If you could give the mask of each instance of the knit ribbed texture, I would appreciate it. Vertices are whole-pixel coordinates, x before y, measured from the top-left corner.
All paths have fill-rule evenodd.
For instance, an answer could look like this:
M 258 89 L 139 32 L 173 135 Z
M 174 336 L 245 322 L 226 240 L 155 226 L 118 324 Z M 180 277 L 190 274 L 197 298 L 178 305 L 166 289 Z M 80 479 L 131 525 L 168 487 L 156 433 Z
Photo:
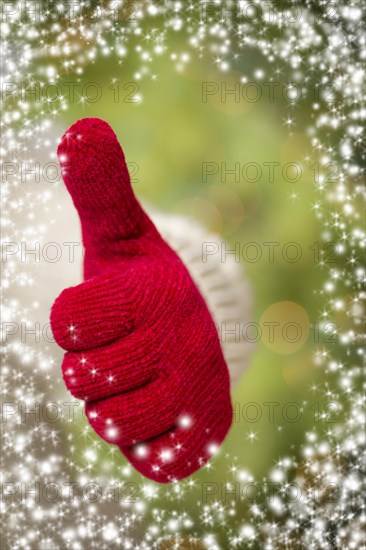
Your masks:
M 161 482 L 168 482 L 187 477 L 206 463 L 226 436 L 232 421 L 229 374 L 222 352 L 216 328 L 205 302 L 181 260 L 162 238 L 134 196 L 123 152 L 112 129 L 103 120 L 86 118 L 77 122 L 64 134 L 58 149 L 63 178 L 80 216 L 85 254 L 83 283 L 63 291 L 52 306 L 51 323 L 54 336 L 59 345 L 66 350 L 62 368 L 66 386 L 75 397 L 85 400 L 86 415 L 92 427 L 107 442 L 117 445 L 135 468 L 148 478 Z
M 234 255 L 228 254 L 222 262 L 221 247 L 226 246 L 230 250 L 230 245 L 223 242 L 222 237 L 209 231 L 197 222 L 184 216 L 168 213 L 163 213 L 150 207 L 147 212 L 158 229 L 161 235 L 182 260 L 204 299 L 218 330 L 222 349 L 230 375 L 232 389 L 238 383 L 244 372 L 248 368 L 251 355 L 255 347 L 254 342 L 248 339 L 245 328 L 253 322 L 252 311 L 252 293 L 241 263 L 237 263 Z M 203 262 L 203 253 L 206 249 L 207 244 L 216 246 L 216 252 L 205 256 Z

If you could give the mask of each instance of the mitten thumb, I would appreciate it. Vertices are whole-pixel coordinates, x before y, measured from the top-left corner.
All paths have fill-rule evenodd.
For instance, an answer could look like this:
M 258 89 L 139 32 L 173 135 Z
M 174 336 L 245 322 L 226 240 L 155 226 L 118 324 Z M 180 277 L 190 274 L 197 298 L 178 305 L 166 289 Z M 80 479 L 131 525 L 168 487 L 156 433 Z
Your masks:
M 129 240 L 135 240 L 155 229 L 134 195 L 123 151 L 111 127 L 103 120 L 96 118 L 84 118 L 73 124 L 62 137 L 57 152 L 61 167 L 63 179 L 72 198 L 79 215 L 86 253 L 91 249 L 94 260 L 100 256 L 107 257 L 109 252 L 123 255 L 123 248 L 128 245 Z

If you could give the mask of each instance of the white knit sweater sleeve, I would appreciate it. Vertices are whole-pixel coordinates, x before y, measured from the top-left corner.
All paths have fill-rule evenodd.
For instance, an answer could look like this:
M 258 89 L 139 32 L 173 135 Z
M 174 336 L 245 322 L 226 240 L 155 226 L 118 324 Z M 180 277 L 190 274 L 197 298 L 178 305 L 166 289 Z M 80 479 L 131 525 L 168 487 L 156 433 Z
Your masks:
M 216 235 L 212 234 L 199 224 L 182 216 L 163 214 L 147 208 L 148 213 L 162 236 L 178 254 L 187 267 L 192 277 L 205 299 L 218 330 L 223 353 L 229 369 L 232 387 L 237 383 L 248 365 L 253 346 L 252 342 L 248 341 L 247 334 L 251 332 L 246 330 L 251 320 L 252 295 L 241 265 L 235 261 L 235 257 L 229 254 L 225 255 L 222 262 L 221 248 L 224 243 L 223 239 Z

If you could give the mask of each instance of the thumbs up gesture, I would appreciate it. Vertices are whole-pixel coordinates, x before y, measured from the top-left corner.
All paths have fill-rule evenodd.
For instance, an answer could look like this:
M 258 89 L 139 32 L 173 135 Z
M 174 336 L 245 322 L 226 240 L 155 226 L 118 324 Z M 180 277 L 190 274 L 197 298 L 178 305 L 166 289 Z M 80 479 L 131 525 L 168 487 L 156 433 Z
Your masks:
M 83 283 L 64 290 L 56 300 L 51 310 L 51 326 L 56 341 L 66 352 L 61 366 L 65 383 L 72 395 L 85 401 L 86 416 L 96 433 L 106 441 L 117 446 L 137 470 L 147 477 L 159 482 L 168 482 L 181 479 L 191 474 L 207 462 L 226 436 L 232 421 L 229 375 L 213 320 L 202 297 L 186 268 L 175 252 L 165 242 L 134 196 L 123 152 L 113 131 L 106 122 L 95 118 L 78 120 L 64 135 L 57 149 L 64 181 L 80 217 L 85 254 Z

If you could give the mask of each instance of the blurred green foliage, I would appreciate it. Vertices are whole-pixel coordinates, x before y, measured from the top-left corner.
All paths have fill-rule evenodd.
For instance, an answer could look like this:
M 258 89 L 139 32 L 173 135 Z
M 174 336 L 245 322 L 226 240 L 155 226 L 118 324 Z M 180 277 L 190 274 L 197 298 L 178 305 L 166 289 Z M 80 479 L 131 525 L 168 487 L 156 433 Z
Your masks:
M 309 170 L 311 152 L 310 137 L 306 133 L 309 105 L 304 101 L 294 112 L 295 125 L 290 129 L 284 124 L 290 113 L 289 105 L 281 95 L 272 102 L 265 93 L 258 102 L 220 101 L 220 93 L 202 102 L 202 82 L 227 82 L 230 89 L 243 73 L 251 81 L 255 59 L 248 52 L 231 72 L 218 74 L 210 61 L 194 59 L 179 74 L 166 54 L 156 68 L 157 79 L 147 77 L 137 82 L 142 101 L 134 104 L 122 101 L 132 89 L 123 90 L 124 84 L 137 81 L 134 77 L 135 55 L 132 50 L 121 66 L 114 58 L 97 59 L 79 78 L 80 90 L 89 82 L 97 82 L 102 90 L 102 98 L 95 103 L 73 102 L 61 119 L 65 130 L 76 119 L 88 116 L 101 117 L 112 125 L 124 149 L 127 161 L 138 164 L 137 182 L 134 187 L 138 197 L 164 211 L 195 217 L 211 230 L 222 234 L 229 244 L 278 242 L 274 262 L 269 262 L 266 254 L 257 262 L 243 261 L 243 267 L 249 279 L 254 299 L 253 319 L 258 322 L 264 311 L 277 302 L 294 302 L 305 310 L 312 324 L 316 321 L 322 306 L 314 290 L 322 286 L 323 272 L 314 260 L 314 251 L 310 249 L 319 239 L 320 226 L 314 214 L 313 205 L 316 201 L 313 171 Z M 233 401 L 241 405 L 251 402 L 259 403 L 263 411 L 262 418 L 256 422 L 249 422 L 244 419 L 234 422 L 231 432 L 210 470 L 205 469 L 195 474 L 196 488 L 188 493 L 181 506 L 185 510 L 203 497 L 200 482 L 224 483 L 235 456 L 238 469 L 248 470 L 261 479 L 282 455 L 297 457 L 297 450 L 306 430 L 315 423 L 309 387 L 320 376 L 313 367 L 314 336 L 311 331 L 306 343 L 294 354 L 278 353 L 259 340 L 247 371 L 234 391 Z M 223 183 L 219 173 L 202 181 L 202 162 L 225 162 L 229 170 L 236 164 L 258 163 L 264 170 L 258 182 L 238 181 L 229 176 Z M 287 182 L 277 169 L 274 181 L 270 183 L 264 162 L 301 163 L 303 167 L 302 179 L 294 183 Z M 289 402 L 305 405 L 299 422 L 290 422 L 277 413 L 273 423 L 263 406 L 265 402 L 279 402 L 278 412 Z M 283 246 L 294 241 L 301 247 L 303 257 L 297 262 L 291 263 L 282 257 Z M 81 457 L 90 442 L 79 439 Z M 110 447 L 98 439 L 106 458 L 110 452 Z M 115 78 L 119 84 L 120 98 L 115 102 L 116 83 Z M 243 503 L 243 522 L 246 516 L 248 503 Z M 177 40 L 177 51 L 184 51 L 184 45 Z M 250 431 L 255 433 L 255 440 L 248 438 Z M 64 76 L 66 82 L 76 78 Z M 121 467 L 126 463 L 121 455 Z

